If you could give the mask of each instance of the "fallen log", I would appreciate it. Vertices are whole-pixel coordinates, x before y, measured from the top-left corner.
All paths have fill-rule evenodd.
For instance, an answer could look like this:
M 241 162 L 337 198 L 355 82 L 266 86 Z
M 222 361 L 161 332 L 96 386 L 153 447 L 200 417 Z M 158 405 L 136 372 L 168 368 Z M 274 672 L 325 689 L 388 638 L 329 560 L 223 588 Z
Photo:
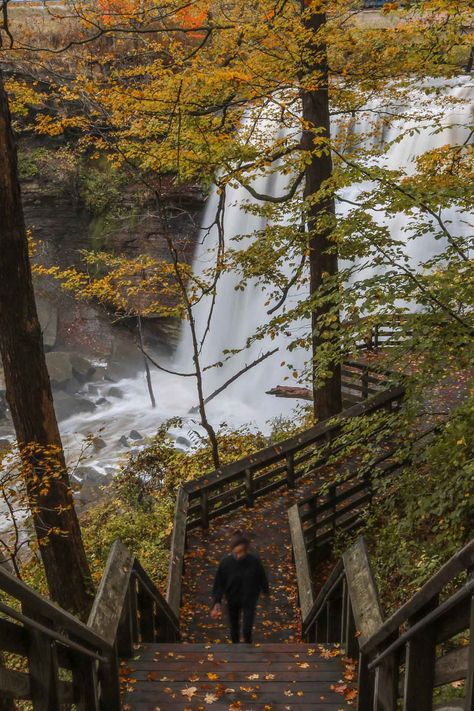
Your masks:
M 266 394 L 273 395 L 277 397 L 290 398 L 295 398 L 307 400 L 313 400 L 313 393 L 309 388 L 292 386 L 285 386 L 279 385 L 266 392 Z

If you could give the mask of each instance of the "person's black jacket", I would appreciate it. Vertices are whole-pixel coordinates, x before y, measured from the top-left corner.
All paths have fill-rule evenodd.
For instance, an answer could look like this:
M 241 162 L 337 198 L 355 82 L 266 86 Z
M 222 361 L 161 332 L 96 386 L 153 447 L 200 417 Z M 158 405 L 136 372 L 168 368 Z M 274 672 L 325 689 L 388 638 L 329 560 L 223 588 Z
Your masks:
M 216 574 L 212 593 L 213 604 L 220 603 L 225 595 L 228 602 L 245 605 L 256 602 L 261 592 L 268 594 L 269 590 L 268 582 L 265 570 L 259 558 L 255 555 L 249 553 L 243 558 L 238 560 L 232 555 L 228 555 L 220 562 Z

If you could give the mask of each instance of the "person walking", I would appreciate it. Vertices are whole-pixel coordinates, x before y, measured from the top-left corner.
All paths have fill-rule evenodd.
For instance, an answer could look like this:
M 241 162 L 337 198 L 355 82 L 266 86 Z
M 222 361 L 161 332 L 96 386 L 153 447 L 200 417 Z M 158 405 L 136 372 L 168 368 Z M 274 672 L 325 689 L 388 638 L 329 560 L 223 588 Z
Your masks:
M 231 553 L 224 557 L 219 564 L 215 577 L 212 595 L 211 617 L 216 620 L 222 616 L 222 598 L 226 597 L 231 639 L 232 643 L 239 643 L 241 635 L 241 617 L 243 622 L 243 636 L 245 643 L 251 643 L 257 603 L 261 593 L 269 595 L 269 587 L 266 572 L 259 557 L 249 552 L 250 540 L 242 531 L 236 531 L 231 540 Z

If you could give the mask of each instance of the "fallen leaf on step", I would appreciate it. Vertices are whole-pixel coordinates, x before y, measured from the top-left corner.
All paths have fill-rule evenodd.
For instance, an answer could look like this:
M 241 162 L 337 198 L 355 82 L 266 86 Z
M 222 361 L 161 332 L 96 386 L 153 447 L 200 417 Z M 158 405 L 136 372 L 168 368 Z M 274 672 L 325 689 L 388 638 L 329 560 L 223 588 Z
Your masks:
M 188 697 L 186 698 L 191 698 L 196 695 L 197 691 L 198 691 L 197 687 L 192 686 L 194 687 L 189 687 L 180 691 L 182 695 Z

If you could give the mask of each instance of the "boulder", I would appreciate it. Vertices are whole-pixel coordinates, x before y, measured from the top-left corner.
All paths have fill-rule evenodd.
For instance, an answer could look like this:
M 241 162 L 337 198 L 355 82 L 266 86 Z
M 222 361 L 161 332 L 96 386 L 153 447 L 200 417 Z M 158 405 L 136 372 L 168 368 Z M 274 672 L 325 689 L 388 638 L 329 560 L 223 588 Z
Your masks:
M 103 485 L 107 483 L 108 477 L 94 467 L 90 466 L 78 466 L 74 472 L 74 476 L 82 482 L 86 482 L 89 484 L 99 485 Z
M 143 436 L 136 430 L 134 429 L 130 431 L 129 436 L 131 439 L 136 440 L 143 440 Z
M 130 448 L 130 445 L 126 436 L 124 435 L 121 436 L 117 443 L 127 448 Z
M 106 395 L 112 397 L 118 398 L 122 398 L 124 397 L 124 393 L 122 389 L 116 386 L 112 386 L 106 391 Z
M 46 351 L 51 349 L 56 345 L 58 326 L 58 310 L 52 303 L 40 297 L 36 299 L 36 304 L 43 337 L 43 343 Z
M 79 382 L 83 383 L 89 380 L 93 375 L 95 371 L 95 368 L 90 361 L 76 354 L 70 354 L 70 360 L 72 368 L 72 372 L 74 376 Z
M 46 362 L 52 385 L 58 387 L 62 387 L 73 378 L 73 371 L 71 361 L 71 354 L 67 352 L 58 351 L 54 352 L 50 352 L 46 354 Z
M 60 421 L 64 420 L 74 415 L 82 413 L 89 413 L 95 411 L 96 407 L 94 403 L 84 398 L 72 395 L 62 391 L 54 393 L 54 403 L 57 416 Z
M 93 446 L 96 451 L 99 451 L 107 446 L 105 441 L 100 437 L 93 437 L 92 442 Z

